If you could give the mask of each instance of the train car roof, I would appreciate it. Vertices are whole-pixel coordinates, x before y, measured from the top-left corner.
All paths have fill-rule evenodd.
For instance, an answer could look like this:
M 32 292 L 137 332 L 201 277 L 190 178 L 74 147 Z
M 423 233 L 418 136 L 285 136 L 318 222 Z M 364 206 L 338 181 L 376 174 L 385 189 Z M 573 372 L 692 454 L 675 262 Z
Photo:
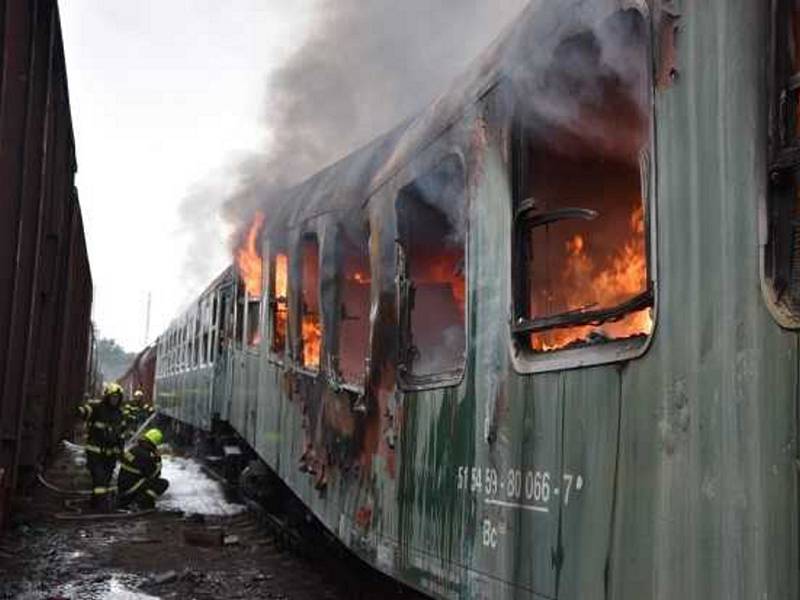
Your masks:
M 533 0 L 520 15 L 478 58 L 467 71 L 454 81 L 448 90 L 417 115 L 294 187 L 286 191 L 278 204 L 279 208 L 269 219 L 268 232 L 295 226 L 327 212 L 359 210 L 379 188 L 422 149 L 431 143 L 463 116 L 465 112 L 502 79 L 524 79 L 524 86 L 540 86 L 558 44 L 567 37 L 594 27 L 616 11 L 631 9 L 648 14 L 647 0 L 597 0 L 590 3 L 583 0 L 560 2 Z

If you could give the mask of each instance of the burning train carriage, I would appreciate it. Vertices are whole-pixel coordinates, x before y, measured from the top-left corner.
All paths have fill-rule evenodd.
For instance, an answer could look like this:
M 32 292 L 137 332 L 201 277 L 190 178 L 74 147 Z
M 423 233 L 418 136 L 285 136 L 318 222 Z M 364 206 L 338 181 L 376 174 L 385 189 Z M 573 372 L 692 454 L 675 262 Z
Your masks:
M 743 0 L 686 3 L 603 0 L 532 5 L 471 70 L 425 112 L 288 192 L 280 209 L 254 224 L 247 246 L 262 256 L 263 270 L 239 266 L 248 286 L 229 270 L 210 290 L 227 290 L 227 340 L 215 357 L 211 389 L 200 403 L 186 373 L 157 393 L 176 417 L 205 428 L 215 412 L 235 429 L 341 541 L 379 568 L 436 596 L 497 598 L 796 597 L 798 541 L 795 473 L 798 353 L 794 304 L 795 127 L 800 29 L 799 3 Z M 197 337 L 190 314 L 167 333 L 166 360 Z M 259 315 L 248 337 L 242 315 Z M 773 47 L 769 69 L 762 59 L 766 47 Z

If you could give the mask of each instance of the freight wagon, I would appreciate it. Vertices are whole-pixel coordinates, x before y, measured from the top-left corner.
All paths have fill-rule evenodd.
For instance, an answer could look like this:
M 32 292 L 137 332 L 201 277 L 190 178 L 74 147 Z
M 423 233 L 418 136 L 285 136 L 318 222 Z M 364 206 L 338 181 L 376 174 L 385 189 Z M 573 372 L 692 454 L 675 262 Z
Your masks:
M 76 160 L 59 15 L 55 0 L 0 0 L 0 403 L 0 527 L 7 516 L 10 496 L 17 484 L 29 477 L 72 427 L 74 409 L 92 382 L 87 380 L 93 337 L 90 319 L 93 289 L 78 195 L 74 185 Z
M 800 298 L 800 142 L 800 3 L 794 0 L 572 0 L 533 2 L 473 67 L 418 116 L 283 194 L 281 204 L 254 223 L 248 241 L 259 269 L 231 267 L 159 338 L 155 400 L 162 412 L 204 431 L 227 422 L 341 542 L 377 568 L 436 597 L 637 600 L 648 598 L 799 598 L 797 459 Z

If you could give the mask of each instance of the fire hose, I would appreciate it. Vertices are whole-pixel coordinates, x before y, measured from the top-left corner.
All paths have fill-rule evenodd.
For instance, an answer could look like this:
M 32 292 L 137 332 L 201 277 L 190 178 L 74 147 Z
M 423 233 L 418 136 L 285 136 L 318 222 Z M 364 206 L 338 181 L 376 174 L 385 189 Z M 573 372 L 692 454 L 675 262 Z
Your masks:
M 50 490 L 59 494 L 66 495 L 89 496 L 92 494 L 91 490 L 66 490 L 55 485 L 49 482 L 45 479 L 44 475 L 41 471 L 37 473 L 37 478 L 40 483 L 46 488 Z
M 125 446 L 125 450 L 130 450 L 130 449 L 142 434 L 149 426 L 152 421 L 159 415 L 154 411 L 142 424 L 130 438 L 127 442 Z

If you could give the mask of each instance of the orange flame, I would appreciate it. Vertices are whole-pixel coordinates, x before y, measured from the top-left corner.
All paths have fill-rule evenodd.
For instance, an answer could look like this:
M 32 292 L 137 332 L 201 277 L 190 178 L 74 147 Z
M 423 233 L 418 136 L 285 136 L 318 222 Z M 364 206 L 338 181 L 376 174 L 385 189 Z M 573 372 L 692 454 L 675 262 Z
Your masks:
M 264 223 L 264 215 L 259 211 L 254 215 L 243 244 L 235 252 L 237 269 L 245 284 L 246 291 L 251 297 L 256 298 L 261 295 L 262 260 L 258 250 L 257 242 Z
M 358 271 L 348 278 L 349 280 L 359 284 L 368 284 L 372 281 L 369 276 L 359 271 Z
M 599 265 L 586 253 L 588 244 L 583 236 L 577 235 L 565 243 L 567 263 L 564 279 L 573 283 L 568 295 L 567 310 L 579 310 L 586 306 L 587 297 L 591 296 L 594 305 L 601 307 L 614 307 L 644 291 L 647 285 L 647 271 L 644 229 L 644 209 L 639 204 L 631 215 L 629 222 L 629 237 L 623 247 L 616 253 L 605 267 Z M 599 326 L 586 325 L 532 334 L 531 343 L 534 350 L 547 351 L 563 348 L 571 343 L 583 340 L 594 331 L 610 338 L 624 338 L 652 332 L 653 324 L 650 308 L 630 313 L 616 322 L 609 322 Z
M 440 254 L 426 261 L 423 267 L 425 272 L 412 276 L 417 284 L 443 283 L 448 285 L 454 301 L 463 315 L 465 308 L 466 289 L 462 263 L 463 254 L 453 252 Z
M 274 316 L 273 351 L 282 352 L 285 346 L 288 314 L 287 307 L 288 279 L 288 258 L 286 254 L 276 254 L 274 262 L 274 270 L 273 306 Z
M 303 366 L 318 370 L 320 363 L 321 346 L 322 336 L 322 328 L 318 316 L 313 314 L 304 315 L 302 324 L 303 362 Z
M 286 254 L 278 254 L 275 258 L 275 295 L 276 299 L 281 299 L 285 302 L 288 290 L 288 258 Z

